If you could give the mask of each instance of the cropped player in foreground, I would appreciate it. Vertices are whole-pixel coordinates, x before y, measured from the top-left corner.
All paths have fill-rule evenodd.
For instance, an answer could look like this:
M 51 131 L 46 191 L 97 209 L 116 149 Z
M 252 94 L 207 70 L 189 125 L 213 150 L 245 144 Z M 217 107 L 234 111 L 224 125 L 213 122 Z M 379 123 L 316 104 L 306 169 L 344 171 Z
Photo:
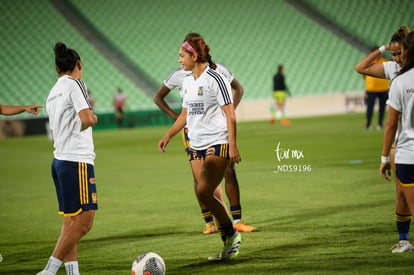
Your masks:
M 56 68 L 59 78 L 51 90 L 46 103 L 46 109 L 49 116 L 49 121 L 54 143 L 54 158 L 52 164 L 52 176 L 55 184 L 59 207 L 59 214 L 63 215 L 62 230 L 51 257 L 43 270 L 37 275 L 55 275 L 64 260 L 67 274 L 78 275 L 79 271 L 77 257 L 77 251 L 78 243 L 83 236 L 89 232 L 92 227 L 95 211 L 98 207 L 97 202 L 94 168 L 95 154 L 91 127 L 97 123 L 97 117 L 92 111 L 87 96 L 87 90 L 85 84 L 80 80 L 82 76 L 82 63 L 79 55 L 74 49 L 69 49 L 62 43 L 57 43 L 54 48 Z
M 355 66 L 355 70 L 359 73 L 375 77 L 388 79 L 392 81 L 397 75 L 401 68 L 402 63 L 401 54 L 401 46 L 406 36 L 411 30 L 405 26 L 401 26 L 392 36 L 389 44 L 382 46 L 377 50 L 370 53 Z M 399 236 L 399 242 L 392 247 L 392 253 L 401 253 L 413 250 L 413 247 L 409 241 L 409 233 L 412 215 L 404 195 L 403 188 L 400 181 L 396 175 L 395 170 L 395 147 L 390 148 L 390 160 L 396 186 L 396 201 L 395 205 L 396 225 Z M 375 63 L 374 61 L 386 50 L 390 51 L 392 54 L 393 61 L 390 61 L 382 63 Z
M 213 194 L 220 183 L 230 162 L 237 163 L 241 160 L 236 143 L 236 120 L 232 98 L 230 83 L 226 80 L 224 76 L 214 70 L 217 65 L 211 61 L 210 48 L 202 37 L 194 37 L 186 40 L 179 50 L 179 61 L 185 71 L 192 71 L 192 75 L 185 77 L 182 91 L 183 98 L 182 111 L 173 125 L 159 143 L 158 148 L 160 152 L 164 152 L 167 145 L 172 137 L 182 130 L 186 124 L 188 128 L 191 154 L 189 154 L 192 170 L 196 184 L 195 188 L 197 197 L 209 209 L 219 222 L 221 236 L 225 247 L 216 255 L 209 257 L 209 260 L 220 260 L 233 259 L 239 255 L 238 247 L 241 240 L 241 234 L 234 229 L 231 219 L 224 206 Z
M 402 44 L 401 52 L 402 66 L 396 77 L 391 85 L 390 92 L 390 97 L 388 102 L 389 108 L 389 113 L 385 130 L 383 148 L 381 158 L 380 175 L 390 182 L 391 172 L 390 153 L 393 141 L 395 145 L 395 172 L 396 176 L 399 180 L 404 198 L 412 215 L 414 211 L 414 153 L 412 149 L 414 145 L 414 74 L 414 32 L 410 32 L 406 37 Z
M 242 209 L 240 201 L 240 191 L 234 163 L 231 163 L 227 169 L 224 177 L 226 194 L 230 204 L 230 213 L 233 218 L 233 223 L 236 230 L 240 232 L 251 232 L 256 230 L 255 227 L 245 224 L 242 220 Z M 154 102 L 167 114 L 174 119 L 177 119 L 178 115 L 166 102 L 165 98 L 173 89 L 178 88 L 182 96 L 182 86 L 183 80 L 186 76 L 191 75 L 192 71 L 186 71 L 182 68 L 179 68 L 169 75 L 157 92 L 154 98 Z M 233 101 L 234 109 L 236 109 L 241 100 L 244 91 L 243 87 L 238 80 L 234 77 L 233 73 L 224 66 L 220 64 L 216 64 L 217 66 L 214 70 L 224 75 L 229 82 L 234 91 L 233 96 Z M 216 232 L 216 226 L 214 223 L 210 210 L 198 199 L 201 210 L 202 216 L 205 222 L 205 227 L 204 234 L 208 234 Z M 191 153 L 189 150 L 189 145 L 188 130 L 185 126 L 183 130 L 183 140 L 186 152 Z M 224 203 L 221 186 L 219 185 L 216 190 L 215 195 Z M 185 40 L 191 38 L 202 38 L 200 34 L 196 33 L 191 33 L 186 36 Z

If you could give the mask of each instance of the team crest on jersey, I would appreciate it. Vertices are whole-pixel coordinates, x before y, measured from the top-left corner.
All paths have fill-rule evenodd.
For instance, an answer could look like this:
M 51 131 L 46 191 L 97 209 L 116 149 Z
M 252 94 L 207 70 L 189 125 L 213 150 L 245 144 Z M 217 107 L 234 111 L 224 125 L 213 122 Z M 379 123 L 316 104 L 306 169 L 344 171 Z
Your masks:
M 198 96 L 203 96 L 203 86 L 200 86 L 198 89 Z

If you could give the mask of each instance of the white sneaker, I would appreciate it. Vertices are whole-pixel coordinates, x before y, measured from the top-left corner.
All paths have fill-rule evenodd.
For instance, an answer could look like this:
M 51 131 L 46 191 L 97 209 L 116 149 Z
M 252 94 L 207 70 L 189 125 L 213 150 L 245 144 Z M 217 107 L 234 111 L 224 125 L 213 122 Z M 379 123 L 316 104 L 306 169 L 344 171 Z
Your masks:
M 413 247 L 408 240 L 401 240 L 390 249 L 392 249 L 392 253 L 401 253 L 414 250 L 413 249 Z
M 36 274 L 39 275 L 55 275 L 55 274 L 47 270 L 43 270 L 38 273 Z

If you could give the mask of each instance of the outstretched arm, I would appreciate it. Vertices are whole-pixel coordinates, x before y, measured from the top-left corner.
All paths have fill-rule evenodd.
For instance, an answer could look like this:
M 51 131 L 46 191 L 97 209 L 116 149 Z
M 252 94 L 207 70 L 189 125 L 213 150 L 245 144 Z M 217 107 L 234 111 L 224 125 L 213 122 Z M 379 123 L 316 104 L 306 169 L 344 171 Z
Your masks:
M 25 111 L 30 113 L 36 115 L 40 112 L 40 108 L 42 108 L 43 107 L 38 105 L 18 106 L 4 105 L 0 105 L 0 114 L 5 115 L 13 115 L 21 113 Z

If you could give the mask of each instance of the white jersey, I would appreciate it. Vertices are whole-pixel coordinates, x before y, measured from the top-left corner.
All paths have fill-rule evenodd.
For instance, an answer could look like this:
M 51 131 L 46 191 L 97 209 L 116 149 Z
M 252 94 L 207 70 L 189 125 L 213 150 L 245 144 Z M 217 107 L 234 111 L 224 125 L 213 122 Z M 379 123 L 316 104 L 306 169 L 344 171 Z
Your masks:
M 397 62 L 393 61 L 390 61 L 382 63 L 384 68 L 385 78 L 389 80 L 390 80 L 390 84 L 391 86 L 392 82 L 397 75 L 401 68 L 399 64 Z M 401 131 L 401 123 L 399 123 L 398 126 L 394 142 L 394 144 L 397 142 L 399 134 Z M 388 101 L 387 99 L 387 103 L 388 105 Z
M 164 81 L 164 86 L 165 86 L 171 90 L 178 88 L 180 91 L 180 95 L 182 98 L 182 87 L 183 81 L 186 76 L 192 75 L 192 71 L 186 71 L 181 67 L 179 67 L 167 77 Z M 233 73 L 226 67 L 224 65 L 216 63 L 217 67 L 215 70 L 225 76 L 229 83 L 231 83 L 235 77 Z
M 382 63 L 384 68 L 385 76 L 386 76 L 385 78 L 391 81 L 397 76 L 397 74 L 400 70 L 401 69 L 399 64 L 394 61 L 390 61 Z
M 204 150 L 213 145 L 228 143 L 228 131 L 225 113 L 221 107 L 228 104 L 232 103 L 232 96 L 230 84 L 224 76 L 216 71 L 207 66 L 207 67 L 196 81 L 192 75 L 185 77 L 182 86 L 183 103 L 182 106 L 187 109 L 187 125 L 189 132 L 190 147 L 196 150 Z
M 396 163 L 405 164 L 414 164 L 414 108 L 414 69 L 412 69 L 395 78 L 391 85 L 389 96 L 388 105 L 394 109 L 400 112 L 401 116 L 400 121 L 400 125 L 401 129 L 398 134 L 398 138 L 396 140 Z
M 89 163 L 93 165 L 95 157 L 93 140 L 92 135 L 92 126 L 82 131 L 81 130 L 81 121 L 78 114 L 81 110 L 90 108 L 86 87 L 83 81 L 74 79 L 68 75 L 64 75 L 59 78 L 50 92 L 46 102 L 46 110 L 48 114 L 50 127 L 51 128 L 54 142 L 54 157 L 59 160 Z

